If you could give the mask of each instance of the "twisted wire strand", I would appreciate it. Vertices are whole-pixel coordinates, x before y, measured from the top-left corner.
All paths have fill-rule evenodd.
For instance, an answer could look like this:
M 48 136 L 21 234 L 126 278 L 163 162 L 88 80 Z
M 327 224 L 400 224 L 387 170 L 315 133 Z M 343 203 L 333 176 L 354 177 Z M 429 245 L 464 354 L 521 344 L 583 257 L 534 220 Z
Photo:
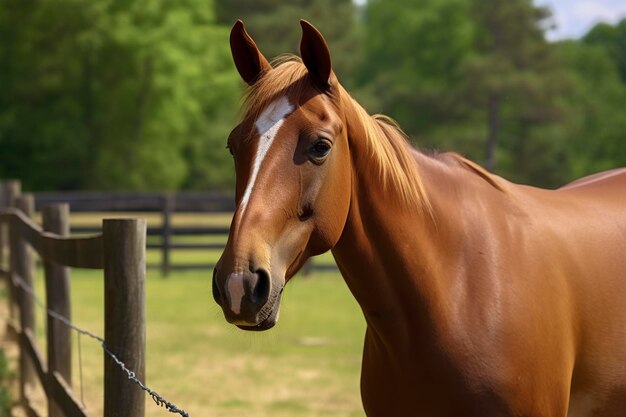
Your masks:
M 120 360 L 109 348 L 104 338 L 92 333 L 77 326 L 64 316 L 52 310 L 48 309 L 46 305 L 38 298 L 33 288 L 28 285 L 20 276 L 13 275 L 13 283 L 29 294 L 36 304 L 54 318 L 80 334 L 91 338 L 98 341 L 106 354 L 127 374 L 127 378 L 136 384 L 144 391 L 149 394 L 152 399 L 158 406 L 163 407 L 170 412 L 179 414 L 184 417 L 189 417 L 188 413 L 174 404 L 168 401 L 156 392 L 145 385 L 137 378 L 135 373 L 126 367 L 125 363 Z

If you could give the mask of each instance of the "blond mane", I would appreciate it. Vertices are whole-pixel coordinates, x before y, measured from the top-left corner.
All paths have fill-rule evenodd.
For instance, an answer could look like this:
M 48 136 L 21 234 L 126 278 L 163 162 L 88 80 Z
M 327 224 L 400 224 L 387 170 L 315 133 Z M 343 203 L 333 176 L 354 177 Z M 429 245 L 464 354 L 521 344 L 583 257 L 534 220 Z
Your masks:
M 474 162 L 467 159 L 459 154 L 452 152 L 448 153 L 450 158 L 458 163 L 462 167 L 477 175 L 493 187 L 498 190 L 505 193 L 508 191 L 504 187 L 498 180 L 495 176 L 490 173 L 484 168 Z
M 423 185 L 416 161 L 411 153 L 411 146 L 406 135 L 393 119 L 385 115 L 371 115 L 342 88 L 343 93 L 352 105 L 358 120 L 365 131 L 366 145 L 385 187 L 394 187 L 403 202 L 410 206 L 423 209 L 428 212 L 432 210 Z
M 433 214 L 419 174 L 417 164 L 411 153 L 411 147 L 405 134 L 391 118 L 383 115 L 369 115 L 365 109 L 357 103 L 341 85 L 339 91 L 343 103 L 352 107 L 359 123 L 365 131 L 365 144 L 385 188 L 392 187 L 396 190 L 402 202 L 411 207 L 422 209 Z M 277 98 L 284 95 L 293 95 L 298 96 L 310 85 L 306 75 L 309 73 L 299 57 L 291 55 L 285 55 L 279 57 L 272 62 L 273 70 L 267 73 L 244 92 L 243 108 L 244 112 L 255 119 L 266 106 Z

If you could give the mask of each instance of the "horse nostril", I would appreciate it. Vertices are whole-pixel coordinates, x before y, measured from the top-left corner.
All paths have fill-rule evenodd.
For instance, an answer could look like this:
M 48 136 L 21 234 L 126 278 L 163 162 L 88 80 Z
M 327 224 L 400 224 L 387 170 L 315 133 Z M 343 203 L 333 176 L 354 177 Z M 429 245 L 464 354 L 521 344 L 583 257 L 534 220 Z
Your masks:
M 217 304 L 221 306 L 221 299 L 222 299 L 217 282 L 216 276 L 217 274 L 217 268 L 214 268 L 213 272 L 212 285 L 212 289 L 213 297 Z
M 252 302 L 257 305 L 264 305 L 268 301 L 270 292 L 271 284 L 270 277 L 267 271 L 263 269 L 259 269 L 255 271 L 257 279 L 253 289 L 252 296 Z
M 313 210 L 311 206 L 309 205 L 305 205 L 300 211 L 298 215 L 300 221 L 306 221 L 312 217 L 313 215 Z

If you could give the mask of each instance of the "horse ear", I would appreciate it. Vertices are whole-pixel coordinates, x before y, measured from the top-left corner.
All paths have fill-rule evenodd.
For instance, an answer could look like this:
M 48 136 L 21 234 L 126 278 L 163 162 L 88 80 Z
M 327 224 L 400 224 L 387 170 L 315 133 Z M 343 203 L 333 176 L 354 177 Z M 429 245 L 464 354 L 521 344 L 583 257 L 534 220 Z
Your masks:
M 302 31 L 302 37 L 300 45 L 300 51 L 303 62 L 315 82 L 324 89 L 330 88 L 331 84 L 332 63 L 329 48 L 323 36 L 315 27 L 305 20 L 300 20 Z
M 235 65 L 239 73 L 245 82 L 250 85 L 254 84 L 264 72 L 271 70 L 271 66 L 267 60 L 259 50 L 253 40 L 247 32 L 242 21 L 238 19 L 231 30 L 230 39 L 231 51 Z

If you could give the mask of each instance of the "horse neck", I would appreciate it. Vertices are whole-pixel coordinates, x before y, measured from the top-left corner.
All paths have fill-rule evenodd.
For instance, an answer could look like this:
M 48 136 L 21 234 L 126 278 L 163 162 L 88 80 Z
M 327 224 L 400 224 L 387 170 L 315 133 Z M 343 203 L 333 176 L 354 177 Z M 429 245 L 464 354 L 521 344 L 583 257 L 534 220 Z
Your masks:
M 351 204 L 343 234 L 333 250 L 334 257 L 350 289 L 361 306 L 369 326 L 379 327 L 385 331 L 393 331 L 394 326 L 407 324 L 428 326 L 428 318 L 432 312 L 432 307 L 441 304 L 447 291 L 445 280 L 440 280 L 438 275 L 453 263 L 447 260 L 455 241 L 455 227 L 446 220 L 439 218 L 437 211 L 445 204 L 445 196 L 440 196 L 436 189 L 425 184 L 434 213 L 421 209 L 407 207 L 391 186 L 385 186 L 372 166 L 371 153 L 359 145 L 365 142 L 359 137 L 360 129 L 348 129 L 353 170 Z M 441 174 L 437 165 L 427 157 L 416 153 L 416 162 L 425 178 L 435 178 Z M 409 334 L 399 329 L 398 334 Z

